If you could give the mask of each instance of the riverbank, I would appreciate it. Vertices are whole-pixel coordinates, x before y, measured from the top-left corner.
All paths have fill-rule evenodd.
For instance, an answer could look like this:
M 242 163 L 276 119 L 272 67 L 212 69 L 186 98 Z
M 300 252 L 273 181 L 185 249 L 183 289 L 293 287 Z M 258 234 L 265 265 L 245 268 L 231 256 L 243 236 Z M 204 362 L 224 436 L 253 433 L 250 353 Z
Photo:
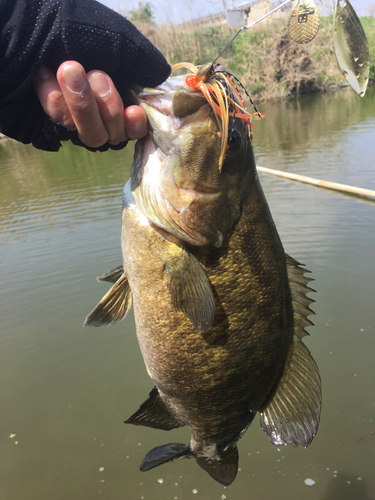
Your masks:
M 285 19 L 279 19 L 259 25 L 248 31 L 243 31 L 236 39 L 230 48 L 224 53 L 219 62 L 241 79 L 241 81 L 256 101 L 301 94 L 306 92 L 332 90 L 347 85 L 337 63 L 333 45 L 333 15 L 322 17 L 319 33 L 313 41 L 305 45 L 298 45 L 291 40 L 287 32 Z M 196 29 L 186 27 L 182 30 L 178 27 L 153 27 L 145 25 L 142 31 L 161 51 L 171 64 L 186 61 L 199 65 L 214 60 L 238 29 L 225 26 L 208 26 Z M 370 83 L 375 84 L 375 19 L 362 16 L 361 21 L 367 37 L 370 49 Z

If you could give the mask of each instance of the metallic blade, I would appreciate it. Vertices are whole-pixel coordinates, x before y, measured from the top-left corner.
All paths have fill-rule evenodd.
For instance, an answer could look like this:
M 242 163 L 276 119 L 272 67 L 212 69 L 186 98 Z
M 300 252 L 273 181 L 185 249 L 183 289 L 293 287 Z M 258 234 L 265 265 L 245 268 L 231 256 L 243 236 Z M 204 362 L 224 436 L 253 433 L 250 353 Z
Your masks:
M 334 22 L 334 46 L 337 59 L 340 68 L 346 80 L 353 90 L 362 98 L 365 94 L 369 77 L 369 49 L 367 39 L 357 14 L 348 0 L 344 0 L 344 7 L 340 6 L 340 0 L 338 0 L 335 11 Z
M 318 10 L 313 0 L 295 0 L 291 9 L 288 20 L 288 29 L 290 37 L 297 43 L 302 44 L 310 42 L 316 35 L 319 29 L 320 17 Z

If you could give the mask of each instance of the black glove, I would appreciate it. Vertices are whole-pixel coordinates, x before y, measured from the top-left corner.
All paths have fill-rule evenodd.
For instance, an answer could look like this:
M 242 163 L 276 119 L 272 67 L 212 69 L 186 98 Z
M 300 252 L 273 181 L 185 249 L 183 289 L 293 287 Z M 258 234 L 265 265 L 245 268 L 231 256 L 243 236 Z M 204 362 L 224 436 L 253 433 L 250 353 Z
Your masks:
M 131 83 L 153 87 L 163 82 L 169 75 L 171 69 L 163 56 L 132 24 L 119 14 L 93 0 L 0 0 L 0 131 L 6 135 L 24 143 L 31 143 L 37 148 L 56 152 L 61 145 L 59 141 L 71 139 L 76 143 L 80 143 L 76 130 L 54 122 L 44 111 L 33 89 L 33 80 L 43 63 L 56 72 L 61 63 L 67 60 L 75 60 L 82 64 L 86 72 L 96 69 L 106 72 L 112 79 L 124 102 L 125 107 L 130 104 L 128 90 Z M 93 150 L 105 150 L 109 147 L 108 143 L 100 148 L 87 148 Z M 113 148 L 124 147 L 124 143 Z

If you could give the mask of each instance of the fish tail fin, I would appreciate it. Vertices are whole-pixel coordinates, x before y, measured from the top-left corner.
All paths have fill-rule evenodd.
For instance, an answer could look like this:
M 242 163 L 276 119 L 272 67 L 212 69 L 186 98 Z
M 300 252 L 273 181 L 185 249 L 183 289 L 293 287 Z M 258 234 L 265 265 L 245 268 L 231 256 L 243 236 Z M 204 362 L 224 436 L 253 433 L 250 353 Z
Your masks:
M 198 465 L 208 473 L 211 477 L 224 486 L 228 486 L 233 482 L 236 477 L 238 469 L 238 450 L 236 445 L 229 454 L 219 460 L 215 460 L 204 457 L 195 457 Z M 141 465 L 140 470 L 145 472 L 165 463 L 172 462 L 185 458 L 192 458 L 193 456 L 189 446 L 182 443 L 170 443 L 170 444 L 159 446 L 149 451 L 145 457 Z
M 152 469 L 158 466 L 168 462 L 172 462 L 184 458 L 191 458 L 192 456 L 189 446 L 182 443 L 170 443 L 170 444 L 159 446 L 154 448 L 148 452 L 143 461 L 140 468 L 141 471 L 147 471 Z
M 236 445 L 229 454 L 223 458 L 219 460 L 214 460 L 203 457 L 196 457 L 196 460 L 199 466 L 203 469 L 214 479 L 221 484 L 225 486 L 229 486 L 233 482 L 236 477 L 238 469 L 238 458 L 239 460 L 238 449 Z

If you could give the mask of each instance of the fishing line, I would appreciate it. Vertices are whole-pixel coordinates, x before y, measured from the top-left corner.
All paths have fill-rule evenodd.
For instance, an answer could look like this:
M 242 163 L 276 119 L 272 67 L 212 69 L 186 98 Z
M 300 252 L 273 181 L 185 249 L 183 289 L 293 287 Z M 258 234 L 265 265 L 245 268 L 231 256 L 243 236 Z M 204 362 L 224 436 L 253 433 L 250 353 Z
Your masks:
M 212 63 L 212 66 L 220 57 L 230 46 L 235 39 L 239 34 L 241 32 L 254 26 L 261 21 L 278 10 L 292 1 L 293 0 L 287 0 L 281 4 L 260 18 L 254 22 L 246 26 L 241 27 L 238 31 L 230 41 L 224 48 Z
M 295 0 L 288 17 L 288 30 L 291 37 L 296 43 L 309 43 L 316 35 L 319 28 L 319 13 L 313 0 Z M 286 0 L 285 1 L 255 21 L 245 26 L 241 27 L 211 64 L 209 69 L 204 68 L 201 73 L 202 79 L 209 79 L 215 71 L 214 65 L 224 52 L 228 49 L 239 34 L 244 30 L 251 28 L 266 18 L 285 6 L 294 0 Z M 225 70 L 219 70 L 237 81 L 241 87 L 245 92 L 251 103 L 259 119 L 263 117 L 257 109 L 252 99 L 244 86 L 237 77 Z M 238 88 L 236 87 L 238 93 Z

